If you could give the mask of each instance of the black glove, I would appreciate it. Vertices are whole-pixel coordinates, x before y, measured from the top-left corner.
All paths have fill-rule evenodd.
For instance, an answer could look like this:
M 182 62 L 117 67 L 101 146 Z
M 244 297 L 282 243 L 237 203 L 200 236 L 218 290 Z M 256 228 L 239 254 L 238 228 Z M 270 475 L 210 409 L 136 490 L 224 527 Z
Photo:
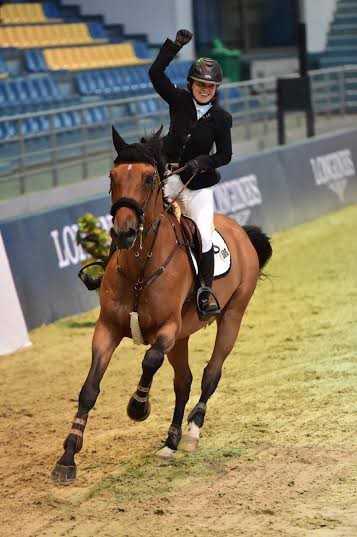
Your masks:
M 180 46 L 180 48 L 187 44 L 191 39 L 193 34 L 188 30 L 184 29 L 181 29 L 177 32 L 175 40 L 175 44 Z
M 187 162 L 185 166 L 185 170 L 190 174 L 192 175 L 201 171 L 199 161 L 196 159 L 192 159 Z

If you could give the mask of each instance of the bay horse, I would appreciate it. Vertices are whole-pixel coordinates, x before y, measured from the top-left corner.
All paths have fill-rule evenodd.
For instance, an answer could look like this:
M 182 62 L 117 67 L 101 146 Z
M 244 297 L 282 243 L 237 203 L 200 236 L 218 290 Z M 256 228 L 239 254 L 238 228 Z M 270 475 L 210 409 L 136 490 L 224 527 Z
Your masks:
M 208 401 L 217 388 L 223 364 L 236 342 L 243 316 L 264 267 L 272 255 L 270 240 L 260 229 L 252 226 L 245 229 L 233 220 L 221 214 L 215 214 L 215 227 L 225 239 L 231 254 L 231 269 L 225 276 L 214 281 L 213 290 L 221 306 L 221 314 L 216 318 L 217 330 L 213 352 L 203 374 L 200 399 L 189 414 L 187 433 L 182 437 L 182 423 L 186 404 L 189 398 L 192 377 L 188 360 L 188 343 L 191 335 L 205 326 L 209 320 L 200 320 L 197 311 L 194 291 L 194 279 L 179 222 L 167 208 L 163 190 L 165 179 L 165 165 L 161 152 L 161 129 L 148 140 L 127 145 L 113 126 L 113 143 L 118 155 L 110 174 L 113 227 L 116 248 L 108 263 L 100 287 L 100 313 L 96 324 L 92 341 L 92 361 L 88 375 L 79 394 L 78 410 L 64 444 L 64 453 L 57 462 L 52 473 L 53 480 L 61 484 L 68 484 L 76 478 L 75 454 L 81 450 L 89 411 L 93 408 L 100 391 L 100 383 L 114 351 L 124 337 L 139 339 L 148 345 L 142 364 L 142 374 L 137 388 L 130 399 L 127 409 L 128 417 L 137 421 L 145 420 L 150 414 L 149 394 L 154 376 L 162 364 L 166 354 L 174 372 L 175 409 L 164 447 L 155 453 L 169 459 L 179 447 L 190 452 L 198 448 L 200 430 L 203 425 Z

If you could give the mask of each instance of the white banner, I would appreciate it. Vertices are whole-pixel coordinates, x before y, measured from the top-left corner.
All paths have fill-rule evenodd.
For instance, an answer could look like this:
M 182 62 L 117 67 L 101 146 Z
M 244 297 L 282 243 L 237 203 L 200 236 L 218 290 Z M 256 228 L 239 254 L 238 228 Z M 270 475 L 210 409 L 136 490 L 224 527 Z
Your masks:
M 9 354 L 23 347 L 31 345 L 28 335 L 27 329 L 13 279 L 2 237 L 0 232 L 0 355 Z

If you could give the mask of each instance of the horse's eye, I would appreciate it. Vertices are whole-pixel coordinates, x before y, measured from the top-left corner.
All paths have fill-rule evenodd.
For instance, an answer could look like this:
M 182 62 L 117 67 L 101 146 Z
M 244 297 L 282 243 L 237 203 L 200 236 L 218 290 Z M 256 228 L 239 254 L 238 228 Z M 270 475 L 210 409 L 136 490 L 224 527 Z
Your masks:
M 145 186 L 149 187 L 152 186 L 153 181 L 154 177 L 151 173 L 150 175 L 145 176 L 144 182 Z

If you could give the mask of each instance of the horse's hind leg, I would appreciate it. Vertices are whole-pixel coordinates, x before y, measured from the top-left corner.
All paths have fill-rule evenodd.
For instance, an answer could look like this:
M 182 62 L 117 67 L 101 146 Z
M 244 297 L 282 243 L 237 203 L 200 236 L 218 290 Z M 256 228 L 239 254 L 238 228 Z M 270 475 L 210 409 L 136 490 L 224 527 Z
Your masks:
M 108 366 L 112 355 L 122 338 L 107 328 L 99 319 L 96 326 L 92 342 L 92 363 L 87 377 L 80 392 L 79 399 L 78 410 L 75 416 L 69 433 L 64 442 L 64 455 L 58 460 L 52 473 L 53 479 L 61 484 L 68 484 L 76 478 L 76 465 L 74 459 L 75 454 L 79 452 L 82 448 L 83 442 L 83 434 L 86 424 L 89 411 L 93 408 L 100 391 L 100 382 Z
M 217 319 L 218 328 L 213 352 L 210 360 L 204 370 L 201 386 L 201 396 L 198 402 L 191 412 L 188 417 L 188 426 L 187 433 L 183 436 L 180 447 L 187 451 L 193 451 L 198 448 L 199 441 L 200 429 L 203 426 L 206 410 L 208 400 L 215 391 L 221 377 L 223 363 L 231 351 L 237 339 L 243 315 L 252 293 L 244 293 L 236 291 L 225 309 L 221 317 Z
M 168 435 L 163 448 L 156 453 L 159 456 L 166 458 L 173 456 L 177 449 L 182 435 L 182 422 L 186 405 L 189 398 L 192 380 L 192 376 L 188 361 L 188 343 L 189 337 L 176 342 L 175 346 L 168 354 L 168 358 L 174 370 L 174 387 L 176 399 L 174 412 L 172 422 L 168 431 Z

